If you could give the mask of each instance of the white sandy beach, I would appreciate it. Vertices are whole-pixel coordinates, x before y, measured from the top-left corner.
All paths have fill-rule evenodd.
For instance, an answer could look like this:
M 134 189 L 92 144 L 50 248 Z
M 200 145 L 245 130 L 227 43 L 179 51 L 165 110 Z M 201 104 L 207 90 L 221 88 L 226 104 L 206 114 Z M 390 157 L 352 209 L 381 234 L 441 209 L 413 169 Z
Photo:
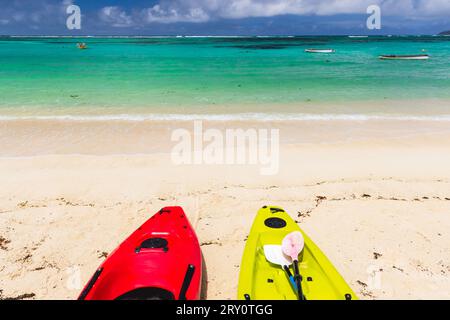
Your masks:
M 82 286 L 96 268 L 121 241 L 163 206 L 179 205 L 184 208 L 196 230 L 201 243 L 208 273 L 206 299 L 235 299 L 240 261 L 246 238 L 257 210 L 264 205 L 283 206 L 327 255 L 361 299 L 450 299 L 450 128 L 447 122 L 351 122 L 332 122 L 270 123 L 273 128 L 281 127 L 280 172 L 273 176 L 261 176 L 257 166 L 174 166 L 170 159 L 170 129 L 164 123 L 57 123 L 17 121 L 0 124 L 0 298 L 75 299 L 80 290 L 72 280 L 78 269 Z M 231 124 L 217 123 L 211 125 L 221 128 Z M 245 126 L 268 126 L 254 123 Z

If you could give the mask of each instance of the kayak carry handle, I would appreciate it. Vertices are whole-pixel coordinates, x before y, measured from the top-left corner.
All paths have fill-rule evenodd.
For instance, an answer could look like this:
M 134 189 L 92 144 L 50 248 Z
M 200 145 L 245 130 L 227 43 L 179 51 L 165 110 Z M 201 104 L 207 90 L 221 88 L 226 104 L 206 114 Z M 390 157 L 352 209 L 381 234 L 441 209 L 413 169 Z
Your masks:
M 140 245 L 140 246 L 135 249 L 135 252 L 138 253 L 143 249 L 161 249 L 165 252 L 167 252 L 169 248 L 168 247 L 168 242 L 166 239 L 162 238 L 151 238 L 144 240 Z
M 164 213 L 171 213 L 171 210 L 164 208 L 162 208 L 159 212 L 160 216 L 161 215 Z
M 186 300 L 186 294 L 192 280 L 193 276 L 195 272 L 195 266 L 190 264 L 189 264 L 184 278 L 182 286 L 180 292 L 179 296 L 179 300 Z

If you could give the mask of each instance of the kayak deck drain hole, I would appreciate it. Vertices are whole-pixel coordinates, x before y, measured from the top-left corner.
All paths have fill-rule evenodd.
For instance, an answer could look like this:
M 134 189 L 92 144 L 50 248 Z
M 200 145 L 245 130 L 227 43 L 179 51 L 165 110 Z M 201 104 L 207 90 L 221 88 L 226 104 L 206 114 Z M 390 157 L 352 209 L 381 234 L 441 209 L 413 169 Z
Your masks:
M 283 228 L 287 225 L 286 221 L 280 218 L 273 217 L 271 218 L 267 218 L 264 222 L 265 225 L 270 228 L 278 229 Z

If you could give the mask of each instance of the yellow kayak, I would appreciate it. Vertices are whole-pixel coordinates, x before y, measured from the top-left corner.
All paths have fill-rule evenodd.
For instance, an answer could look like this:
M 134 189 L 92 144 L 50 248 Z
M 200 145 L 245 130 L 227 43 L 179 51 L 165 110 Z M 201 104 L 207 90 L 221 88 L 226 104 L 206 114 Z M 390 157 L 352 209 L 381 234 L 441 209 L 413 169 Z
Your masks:
M 240 271 L 238 290 L 238 299 L 243 300 L 298 300 L 298 295 L 287 274 L 280 265 L 276 265 L 268 261 L 265 254 L 265 246 L 276 245 L 281 245 L 283 238 L 288 234 L 294 231 L 300 231 L 304 238 L 304 248 L 299 257 L 299 265 L 303 294 L 307 300 L 352 300 L 357 299 L 356 295 L 324 254 L 300 228 L 284 210 L 278 207 L 263 207 L 258 213 L 252 227 L 247 241 L 242 260 Z M 289 271 L 293 272 L 292 266 Z

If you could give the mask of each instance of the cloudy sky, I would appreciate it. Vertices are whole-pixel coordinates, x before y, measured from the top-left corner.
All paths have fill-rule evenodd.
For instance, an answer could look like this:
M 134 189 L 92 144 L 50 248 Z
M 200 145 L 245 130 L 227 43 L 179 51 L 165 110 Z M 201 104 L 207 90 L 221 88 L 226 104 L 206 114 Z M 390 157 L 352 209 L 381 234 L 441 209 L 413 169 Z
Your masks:
M 0 0 L 0 35 L 29 35 L 33 34 L 46 35 L 227 35 L 262 35 L 347 34 L 433 34 L 450 29 L 450 0 L 127 0 Z M 71 4 L 76 4 L 81 8 L 82 18 L 82 29 L 78 31 L 66 29 L 66 7 Z M 370 30 L 366 29 L 367 7 L 374 4 L 380 6 L 382 15 L 382 30 Z

